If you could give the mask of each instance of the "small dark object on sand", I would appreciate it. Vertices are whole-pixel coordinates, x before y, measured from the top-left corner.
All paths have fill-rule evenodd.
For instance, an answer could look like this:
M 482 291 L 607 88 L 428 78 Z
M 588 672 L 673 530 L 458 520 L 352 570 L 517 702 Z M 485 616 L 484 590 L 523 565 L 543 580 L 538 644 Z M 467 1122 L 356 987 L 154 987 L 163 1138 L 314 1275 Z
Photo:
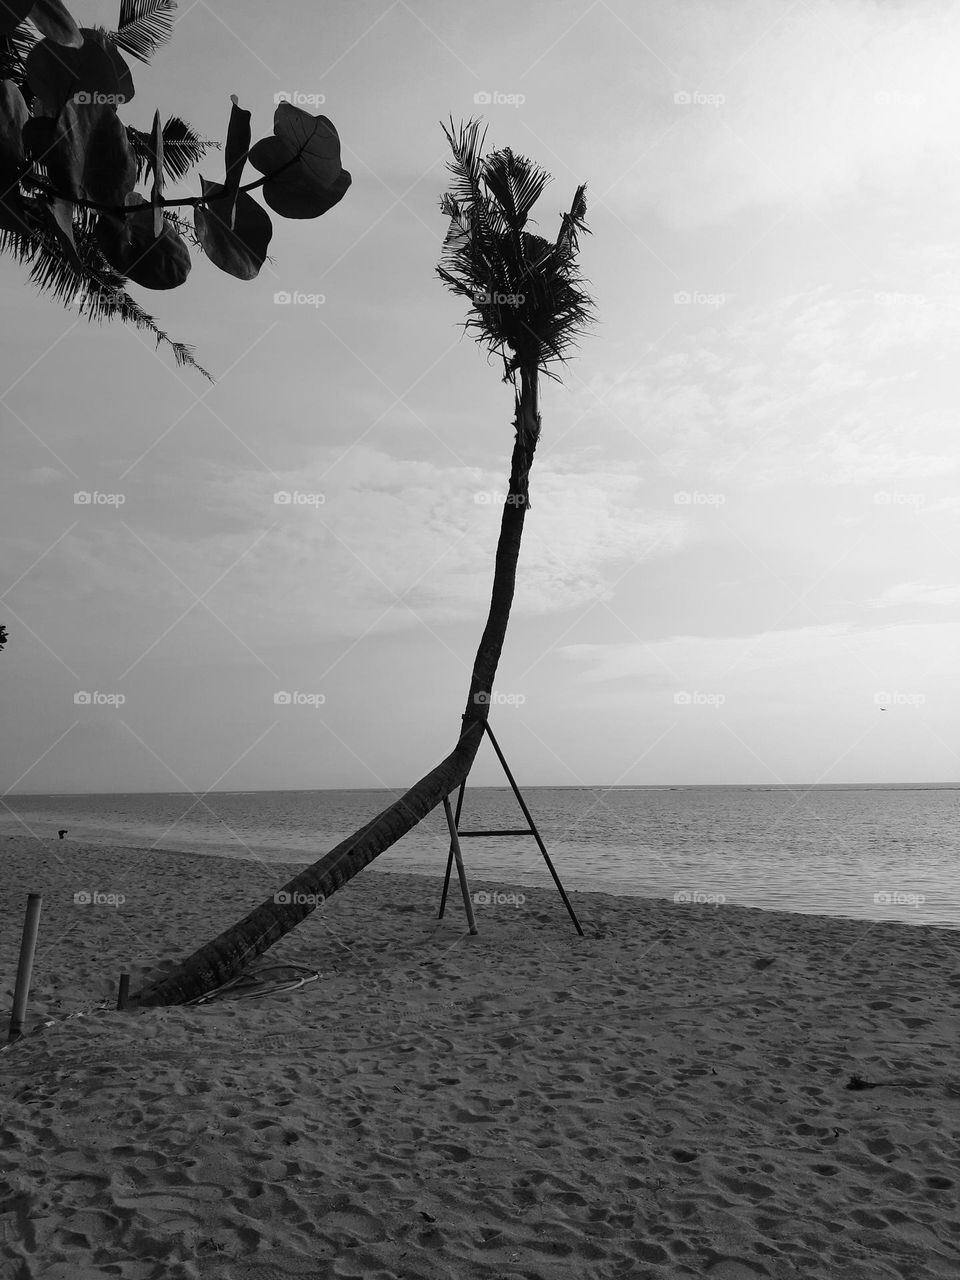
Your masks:
M 68 833 L 68 829 L 58 829 L 58 837 L 62 840 Z
M 860 1075 L 852 1075 L 848 1083 L 845 1087 L 848 1090 L 862 1090 L 879 1087 L 878 1083 L 871 1082 L 864 1080 Z

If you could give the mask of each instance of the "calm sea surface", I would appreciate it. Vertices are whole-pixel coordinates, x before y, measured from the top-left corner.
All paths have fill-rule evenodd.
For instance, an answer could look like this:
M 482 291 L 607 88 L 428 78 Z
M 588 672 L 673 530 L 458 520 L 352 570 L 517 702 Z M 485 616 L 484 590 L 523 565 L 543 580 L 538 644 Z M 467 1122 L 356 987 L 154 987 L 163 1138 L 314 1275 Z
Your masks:
M 762 908 L 960 928 L 960 788 L 819 787 L 529 788 L 523 792 L 566 888 L 674 899 L 677 894 L 722 896 L 723 901 Z M 391 791 L 214 792 L 199 799 L 189 794 L 6 796 L 0 809 L 0 829 L 5 834 L 29 830 L 48 839 L 65 826 L 70 838 L 266 860 L 312 862 L 392 802 Z M 532 836 L 464 839 L 466 870 L 477 879 L 504 883 L 552 884 Z M 373 864 L 371 870 L 425 873 L 436 876 L 439 896 L 449 842 L 441 808 Z M 520 828 L 526 824 L 508 788 L 478 788 L 467 791 L 461 829 Z

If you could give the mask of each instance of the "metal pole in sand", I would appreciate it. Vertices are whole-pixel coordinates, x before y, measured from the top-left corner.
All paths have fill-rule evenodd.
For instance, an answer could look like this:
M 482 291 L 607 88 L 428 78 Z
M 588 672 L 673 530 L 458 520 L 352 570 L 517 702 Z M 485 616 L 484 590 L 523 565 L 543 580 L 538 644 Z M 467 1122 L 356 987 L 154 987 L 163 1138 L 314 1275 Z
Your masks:
M 567 896 L 531 814 L 508 766 L 505 758 L 489 724 L 486 720 L 484 726 L 516 798 L 527 821 L 566 908 L 580 936 L 585 936 L 579 920 Z
M 130 977 L 130 973 L 120 973 L 117 1003 L 117 1010 L 121 1011 L 125 1009 L 127 1003 L 129 991 Z
M 474 935 L 478 933 L 464 867 L 456 824 L 449 800 L 449 796 L 444 796 L 443 803 L 451 838 L 451 849 L 456 862 L 458 875 L 470 934 Z
M 438 918 L 443 918 L 454 856 L 453 846 L 451 842 L 446 870 Z M 466 783 L 465 778 L 460 785 L 455 816 L 455 825 L 458 832 Z
M 22 1036 L 38 932 L 42 900 L 42 895 L 31 893 L 28 897 L 16 979 L 13 1006 L 9 1028 L 8 1042 L 12 1043 Z

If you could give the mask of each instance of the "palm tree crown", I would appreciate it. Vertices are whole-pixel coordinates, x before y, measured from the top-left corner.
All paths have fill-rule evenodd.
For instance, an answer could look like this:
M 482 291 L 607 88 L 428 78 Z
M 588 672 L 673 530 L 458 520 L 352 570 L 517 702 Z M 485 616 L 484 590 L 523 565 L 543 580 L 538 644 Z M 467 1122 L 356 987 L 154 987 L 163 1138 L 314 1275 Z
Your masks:
M 541 370 L 553 378 L 548 364 L 565 360 L 567 351 L 593 319 L 593 303 L 584 290 L 576 259 L 579 233 L 586 232 L 586 184 L 579 186 L 554 243 L 525 230 L 531 210 L 551 177 L 530 160 L 505 148 L 484 157 L 480 122 L 471 120 L 455 133 L 452 120 L 450 130 L 443 126 L 454 157 L 447 165 L 453 177 L 452 189 L 441 198 L 441 211 L 451 219 L 436 272 L 451 290 L 472 300 L 472 309 L 464 328 L 477 330 L 477 340 L 504 360 L 504 380 L 514 381 L 518 369 Z

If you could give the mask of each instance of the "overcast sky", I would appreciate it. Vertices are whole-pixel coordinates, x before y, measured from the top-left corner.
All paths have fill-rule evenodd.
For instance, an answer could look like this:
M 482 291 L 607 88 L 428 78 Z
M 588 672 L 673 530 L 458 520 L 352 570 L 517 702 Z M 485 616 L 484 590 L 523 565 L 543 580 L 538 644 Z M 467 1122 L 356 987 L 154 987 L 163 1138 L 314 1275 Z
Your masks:
M 405 786 L 453 745 L 487 601 L 511 441 L 512 391 L 460 325 L 465 309 L 433 276 L 445 225 L 437 206 L 447 180 L 441 119 L 484 115 L 491 147 L 511 145 L 554 175 L 534 214 L 551 238 L 578 182 L 587 181 L 590 229 L 581 252 L 600 318 L 558 386 L 547 382 L 517 593 L 491 721 L 522 784 L 958 782 L 960 283 L 960 12 L 954 4 L 864 0 L 679 3 L 410 3 L 183 0 L 175 36 L 149 69 L 133 64 L 138 94 L 123 118 L 146 129 L 156 108 L 185 115 L 207 138 L 223 138 L 233 91 L 252 110 L 254 138 L 270 133 L 275 94 L 284 93 L 336 123 L 353 184 L 343 202 L 318 221 L 276 221 L 271 257 L 255 283 L 236 282 L 197 257 L 187 286 L 170 294 L 131 290 L 219 379 L 213 388 L 135 330 L 96 326 L 32 291 L 12 259 L 1 260 L 3 449 L 1 617 L 11 636 L 0 661 L 0 791 L 102 791 Z M 81 22 L 114 24 L 116 6 L 75 2 Z M 473 780 L 502 782 L 484 748 Z M 219 179 L 223 158 L 213 151 L 198 172 Z M 315 302 L 275 303 L 276 292 L 315 296 Z M 323 497 L 278 505 L 277 491 Z M 124 498 L 75 503 L 76 492 Z

